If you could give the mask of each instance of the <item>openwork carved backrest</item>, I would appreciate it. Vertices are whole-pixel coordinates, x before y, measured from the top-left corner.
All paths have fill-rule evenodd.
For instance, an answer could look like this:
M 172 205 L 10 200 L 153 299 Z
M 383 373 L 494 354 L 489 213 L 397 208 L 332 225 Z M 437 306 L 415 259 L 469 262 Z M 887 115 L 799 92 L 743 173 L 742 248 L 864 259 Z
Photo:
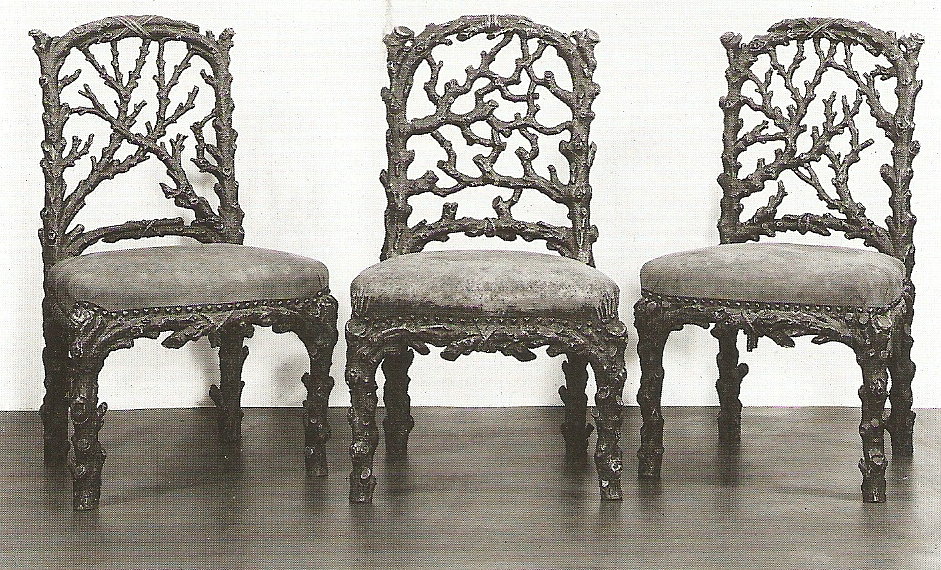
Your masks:
M 882 32 L 865 23 L 836 19 L 800 19 L 782 21 L 749 42 L 742 44 L 740 35 L 728 33 L 721 38 L 728 54 L 728 94 L 719 101 L 724 112 L 723 173 L 717 178 L 723 190 L 719 227 L 722 243 L 754 240 L 783 231 L 829 235 L 831 231 L 842 231 L 847 239 L 863 239 L 865 244 L 902 260 L 910 274 L 914 264 L 913 229 L 916 220 L 910 209 L 911 163 L 920 146 L 913 138 L 915 98 L 923 82 L 916 80 L 917 58 L 923 39 L 917 35 L 898 37 L 892 32 Z M 865 108 L 891 144 L 891 163 L 881 165 L 880 176 L 889 189 L 890 214 L 884 227 L 867 217 L 865 206 L 855 200 L 850 189 L 850 169 L 875 141 L 861 138 L 857 124 Z M 832 212 L 778 215 L 778 208 L 788 193 L 780 176 L 790 172 Z M 822 118 L 808 112 L 818 95 L 817 90 L 828 74 L 838 74 L 855 87 L 854 95 L 820 94 Z M 765 190 L 771 181 L 777 181 L 775 193 L 749 219 L 741 220 L 742 199 Z M 740 155 L 764 144 L 773 147 L 773 157 L 760 158 L 743 171 Z M 877 61 L 872 69 L 862 70 L 852 57 L 864 50 Z M 746 126 L 745 114 L 759 115 L 758 124 Z M 820 165 L 833 171 L 833 179 L 826 181 Z M 808 78 L 802 82 L 795 79 L 801 74 Z
M 593 49 L 599 38 L 591 29 L 566 35 L 518 16 L 466 16 L 445 24 L 429 26 L 419 35 L 400 26 L 386 37 L 390 86 L 381 90 L 387 111 L 388 129 L 386 138 L 388 165 L 381 175 L 388 202 L 385 217 L 386 238 L 381 258 L 419 251 L 430 241 L 446 241 L 451 234 L 545 241 L 548 248 L 588 264 L 593 263 L 591 245 L 597 238 L 597 229 L 589 223 L 590 192 L 589 173 L 596 146 L 589 142 L 589 127 L 593 117 L 591 106 L 600 89 L 591 79 L 596 65 Z M 468 188 L 480 191 L 483 186 L 513 191 L 509 197 L 498 195 L 492 202 L 496 217 L 456 217 L 457 203 L 444 203 L 440 220 L 409 225 L 410 198 L 427 192 L 444 198 Z M 434 48 L 468 40 L 480 35 L 494 42 L 480 54 L 480 62 L 465 69 L 466 77 L 447 80 L 440 76 L 445 62 L 433 53 Z M 535 190 L 567 208 L 571 226 L 516 220 L 511 212 L 526 190 Z M 416 153 L 407 146 L 418 137 L 430 137 L 447 156 L 419 177 L 410 179 L 408 172 Z M 568 138 L 557 145 L 567 164 L 567 180 L 563 180 L 554 164 L 541 168 L 533 165 L 540 153 L 539 139 L 568 132 Z M 410 119 L 408 105 L 418 70 L 426 65 L 430 78 L 420 86 L 434 111 Z M 534 65 L 549 54 L 552 49 L 564 63 L 571 78 L 571 89 L 550 71 L 534 72 Z M 541 125 L 539 98 L 553 97 L 565 105 L 568 119 Z M 508 140 L 516 134 L 526 140 L 514 152 L 521 168 L 515 173 L 502 172 L 499 162 L 508 149 Z M 511 45 L 521 53 L 508 73 L 495 72 L 494 60 Z M 475 154 L 470 169 L 460 167 L 455 144 L 469 147 Z M 467 112 L 456 108 L 462 97 L 474 100 Z M 450 141 L 445 134 L 449 129 L 458 134 Z M 497 108 L 512 108 L 501 116 Z
M 94 243 L 170 235 L 187 236 L 203 242 L 243 242 L 242 212 L 238 204 L 234 165 L 236 133 L 232 127 L 231 75 L 228 68 L 233 32 L 227 29 L 216 38 L 210 31 L 203 34 L 193 25 L 156 16 L 111 17 L 74 28 L 63 36 L 51 37 L 38 30 L 30 31 L 40 63 L 45 137 L 42 143 L 45 197 L 40 234 L 45 266 L 78 254 Z M 124 174 L 153 156 L 165 167 L 168 180 L 158 183 L 166 197 L 179 207 L 191 210 L 196 218 L 188 225 L 183 218 L 140 220 L 88 230 L 73 221 L 88 197 L 101 183 Z M 194 64 L 197 57 L 206 62 L 199 75 L 214 94 L 210 112 L 190 125 L 195 156 L 190 159 L 201 173 L 212 176 L 219 208 L 197 194 L 186 170 L 184 156 L 188 135 L 174 130 L 174 125 L 197 106 L 198 83 L 188 92 L 176 88 L 184 72 Z M 77 107 L 63 101 L 64 90 L 82 76 L 82 70 L 63 69 L 70 55 L 79 52 L 109 91 L 97 93 L 85 82 L 79 90 Z M 94 135 L 72 136 L 70 145 L 64 137 L 65 126 L 72 116 L 96 116 L 111 133 L 100 149 L 94 147 Z M 141 93 L 142 78 L 148 59 L 154 62 L 155 101 L 146 101 Z M 90 164 L 86 175 L 70 186 L 65 174 L 87 156 Z M 186 50 L 181 60 L 170 68 L 165 58 L 178 43 Z M 110 44 L 110 61 L 93 53 L 97 44 Z M 136 56 L 131 65 L 120 55 L 129 49 Z M 149 119 L 140 121 L 142 110 Z M 207 126 L 213 133 L 207 137 Z

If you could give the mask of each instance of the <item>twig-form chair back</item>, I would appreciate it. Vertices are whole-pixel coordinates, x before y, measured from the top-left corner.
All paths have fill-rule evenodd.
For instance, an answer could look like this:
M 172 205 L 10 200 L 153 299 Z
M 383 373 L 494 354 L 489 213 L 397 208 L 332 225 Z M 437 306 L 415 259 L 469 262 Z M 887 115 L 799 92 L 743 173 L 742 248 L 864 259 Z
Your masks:
M 590 30 L 566 35 L 516 16 L 467 16 L 441 26 L 430 26 L 418 35 L 401 26 L 386 37 L 390 86 L 382 91 L 389 127 L 386 134 L 388 166 L 380 175 L 388 200 L 385 218 L 386 236 L 381 259 L 422 250 L 429 241 L 446 241 L 451 234 L 545 241 L 548 248 L 571 258 L 592 264 L 592 244 L 597 238 L 597 228 L 590 223 L 591 190 L 589 172 L 596 148 L 589 140 L 589 126 L 594 117 L 590 106 L 600 90 L 591 78 L 596 65 L 593 49 L 599 38 Z M 457 203 L 445 203 L 439 220 L 409 225 L 410 198 L 427 192 L 446 198 L 466 189 L 493 186 L 513 191 L 509 198 L 495 197 L 492 204 L 496 217 L 457 217 Z M 467 67 L 463 78 L 447 79 L 439 76 L 445 62 L 435 56 L 435 48 L 482 35 L 498 41 L 480 55 L 480 64 Z M 567 209 L 571 227 L 515 219 L 512 210 L 526 190 L 536 190 Z M 451 180 L 445 183 L 433 169 L 414 179 L 407 175 L 416 153 L 408 147 L 411 138 L 431 137 L 447 155 L 436 167 Z M 559 143 L 559 150 L 566 160 L 567 176 L 563 182 L 554 164 L 542 172 L 533 164 L 540 153 L 539 139 L 568 132 L 570 138 Z M 556 97 L 571 111 L 571 117 L 557 124 L 541 124 L 539 97 Z M 533 68 L 541 58 L 549 58 L 550 47 L 565 64 L 571 77 L 571 90 L 562 86 L 550 70 L 540 74 Z M 514 150 L 522 171 L 515 175 L 500 172 L 496 162 L 508 151 L 508 139 L 517 132 L 529 143 Z M 421 87 L 434 112 L 410 119 L 408 103 L 413 90 Z M 493 69 L 494 59 L 512 44 L 518 46 L 520 53 L 511 72 L 504 74 Z M 454 144 L 485 149 L 472 158 L 478 172 L 461 170 Z M 465 113 L 454 110 L 454 104 L 461 97 L 473 97 L 474 107 Z M 431 77 L 420 86 L 414 83 L 420 67 L 427 66 Z M 455 126 L 464 140 L 448 140 L 443 128 Z M 498 107 L 522 110 L 511 117 L 498 118 Z
M 912 161 L 919 151 L 919 143 L 913 139 L 915 99 L 923 83 L 915 78 L 922 38 L 914 34 L 900 38 L 865 24 L 840 19 L 812 19 L 788 20 L 771 28 L 768 33 L 743 44 L 740 35 L 729 33 L 721 37 L 730 61 L 726 74 L 730 92 L 720 102 L 724 115 L 722 174 L 717 178 L 723 191 L 719 229 L 722 243 L 741 242 L 788 231 L 829 235 L 832 231 L 843 232 L 847 239 L 861 239 L 867 245 L 904 262 L 909 278 L 915 261 L 911 234 L 916 220 L 911 211 Z M 867 110 L 892 145 L 891 162 L 881 166 L 880 175 L 889 189 L 891 213 L 883 226 L 867 217 L 865 206 L 853 199 L 850 171 L 875 140 L 862 140 L 856 118 Z M 778 214 L 778 209 L 788 192 L 780 175 L 789 171 L 810 188 L 832 213 Z M 742 199 L 763 191 L 776 180 L 776 192 L 749 219 L 741 220 Z M 822 81 L 829 74 L 842 74 L 857 88 L 853 94 L 817 93 Z M 756 145 L 775 145 L 773 161 L 758 159 L 754 169 L 744 169 L 739 157 Z M 879 61 L 871 71 L 858 69 L 852 56 L 863 49 Z M 760 122 L 743 133 L 745 108 L 763 116 Z M 789 101 L 785 108 L 775 104 L 774 84 L 780 85 Z M 884 94 L 894 81 L 895 110 L 887 108 Z M 814 117 L 810 107 L 815 100 L 822 100 L 823 117 Z M 813 72 L 802 85 L 794 76 L 810 67 Z M 848 135 L 848 151 L 840 153 L 838 137 Z M 782 61 L 784 47 L 792 47 L 795 55 Z M 820 164 L 834 173 L 828 185 Z
M 244 236 L 234 164 L 236 133 L 232 126 L 233 104 L 228 60 L 234 32 L 226 30 L 217 37 L 210 32 L 203 34 L 193 25 L 156 16 L 106 18 L 74 29 L 62 36 L 52 37 L 37 30 L 31 31 L 40 63 L 44 130 L 42 169 L 45 177 L 45 206 L 41 214 L 43 225 L 40 235 L 46 267 L 71 256 L 78 255 L 94 243 L 170 235 L 191 237 L 202 242 L 241 243 Z M 71 225 L 91 194 L 104 181 L 116 178 L 152 157 L 164 164 L 169 181 L 159 183 L 164 195 L 177 206 L 193 211 L 195 221 L 187 224 L 183 218 L 147 219 L 87 230 L 81 225 Z M 196 59 L 202 59 L 210 71 L 202 70 L 201 79 L 214 95 L 213 110 L 190 125 L 195 156 L 190 159 L 202 173 L 212 175 L 219 206 L 215 209 L 206 198 L 198 195 L 184 166 L 183 154 L 190 137 L 181 133 L 170 136 L 170 129 L 195 108 L 200 84 L 183 93 L 178 87 L 182 75 Z M 64 89 L 82 79 L 82 70 L 67 70 L 65 61 L 76 51 L 82 55 L 113 94 L 95 93 L 87 82 L 78 91 L 79 103 L 63 102 Z M 110 127 L 111 135 L 99 151 L 93 151 L 94 135 L 72 137 L 68 144 L 63 133 L 70 118 L 79 114 L 98 117 Z M 156 101 L 141 99 L 142 74 L 149 59 L 155 62 Z M 88 174 L 70 188 L 66 173 L 87 157 L 91 164 Z M 164 57 L 168 46 L 181 42 L 187 50 L 181 61 L 170 66 Z M 111 62 L 100 61 L 91 49 L 97 44 L 110 45 Z M 121 50 L 134 49 L 136 43 L 137 55 L 131 68 L 122 65 Z M 142 111 L 153 108 L 152 119 L 139 124 Z

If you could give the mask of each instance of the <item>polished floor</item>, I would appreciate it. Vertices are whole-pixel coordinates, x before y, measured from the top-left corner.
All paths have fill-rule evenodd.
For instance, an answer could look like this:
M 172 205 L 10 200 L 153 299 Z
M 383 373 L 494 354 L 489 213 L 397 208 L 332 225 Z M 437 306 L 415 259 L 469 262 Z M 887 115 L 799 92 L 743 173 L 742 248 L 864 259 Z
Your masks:
M 746 408 L 742 449 L 730 455 L 716 443 L 712 408 L 667 408 L 666 455 L 660 484 L 640 483 L 633 474 L 639 421 L 637 408 L 629 408 L 623 434 L 626 467 L 623 503 L 600 503 L 593 467 L 564 468 L 559 408 L 468 409 L 460 408 L 416 408 L 409 460 L 399 463 L 385 461 L 381 445 L 376 464 L 379 481 L 374 505 L 348 505 L 345 410 L 332 409 L 335 436 L 327 448 L 332 471 L 326 479 L 304 478 L 299 409 L 247 409 L 243 427 L 244 449 L 240 464 L 226 468 L 216 456 L 213 409 L 110 411 L 101 437 L 108 452 L 102 506 L 96 514 L 71 512 L 68 472 L 43 468 L 37 412 L 0 412 L 0 567 L 5 568 L 665 568 L 941 568 L 941 410 L 918 410 L 915 459 L 889 463 L 889 503 L 864 506 L 859 498 L 857 411 L 849 408 Z

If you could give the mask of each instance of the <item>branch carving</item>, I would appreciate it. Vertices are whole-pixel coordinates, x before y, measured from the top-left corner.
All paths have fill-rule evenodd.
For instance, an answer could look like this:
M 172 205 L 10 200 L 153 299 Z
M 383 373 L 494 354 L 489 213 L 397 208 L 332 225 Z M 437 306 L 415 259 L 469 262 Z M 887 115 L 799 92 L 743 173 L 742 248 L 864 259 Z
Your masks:
M 43 228 L 40 233 L 46 265 L 79 253 L 94 242 L 168 235 L 190 236 L 200 241 L 241 242 L 241 211 L 237 206 L 233 162 L 235 132 L 231 125 L 231 76 L 227 70 L 232 31 L 228 29 L 217 37 L 209 31 L 202 35 L 196 26 L 155 16 L 128 16 L 103 19 L 71 30 L 63 36 L 53 37 L 36 30 L 31 32 L 41 64 L 45 131 L 42 165 L 46 180 L 46 203 L 42 212 Z M 159 183 L 166 197 L 173 200 L 175 205 L 195 212 L 195 222 L 187 225 L 178 218 L 138 221 L 87 230 L 80 224 L 72 225 L 88 196 L 103 183 L 129 171 L 152 156 L 163 162 L 170 183 Z M 201 171 L 213 175 L 217 181 L 215 191 L 220 197 L 220 212 L 216 212 L 207 200 L 196 193 L 182 164 L 186 135 L 168 136 L 169 129 L 195 108 L 200 86 L 195 85 L 174 105 L 174 91 L 186 70 L 192 66 L 194 56 L 204 60 L 211 73 L 201 70 L 201 78 L 215 92 L 215 106 L 208 116 L 192 124 L 197 156 L 191 159 Z M 64 75 L 60 72 L 71 50 L 77 50 L 115 96 L 113 107 L 105 103 L 86 82 L 77 92 L 86 104 L 73 107 L 61 100 L 63 89 L 80 78 L 82 69 Z M 73 137 L 68 149 L 62 133 L 71 115 L 90 115 L 104 120 L 112 132 L 98 153 L 92 153 L 93 135 Z M 135 99 L 144 68 L 154 51 L 156 64 L 156 109 L 153 120 L 138 128 L 138 117 L 149 101 Z M 76 166 L 86 156 L 90 162 L 89 173 L 69 191 L 64 178 L 65 170 Z M 137 54 L 130 69 L 122 69 L 120 53 L 126 38 L 138 38 Z M 180 62 L 168 69 L 165 53 L 167 42 L 182 42 L 187 49 Z M 98 43 L 109 44 L 110 62 L 99 61 L 90 47 Z M 203 127 L 211 120 L 216 142 L 207 142 Z M 127 143 L 132 151 L 121 158 L 117 154 Z
M 440 26 L 431 25 L 418 36 L 406 28 L 398 28 L 385 39 L 389 52 L 390 86 L 382 90 L 388 117 L 387 147 L 390 166 L 379 176 L 390 200 L 387 215 L 387 241 L 382 257 L 421 250 L 430 241 L 443 241 L 451 233 L 479 236 L 546 240 L 548 249 L 591 263 L 591 243 L 597 238 L 597 229 L 588 222 L 588 204 L 591 193 L 588 177 L 596 146 L 588 141 L 589 125 L 594 116 L 590 108 L 600 89 L 590 78 L 595 66 L 592 50 L 599 38 L 589 30 L 566 36 L 518 16 L 468 16 Z M 446 204 L 440 220 L 408 226 L 409 197 L 428 192 L 445 198 L 466 188 L 497 186 L 514 191 L 510 200 L 497 196 L 493 202 L 496 218 L 455 218 L 453 204 Z M 449 79 L 440 86 L 443 63 L 432 54 L 433 47 L 467 39 L 481 33 L 497 41 L 480 55 L 480 64 L 467 67 L 464 79 Z M 525 222 L 514 219 L 511 211 L 525 189 L 533 189 L 569 209 L 572 228 L 562 228 L 539 222 Z M 452 185 L 440 185 L 439 175 L 433 169 L 412 180 L 406 173 L 416 154 L 406 147 L 411 136 L 430 136 L 447 156 L 436 164 L 439 170 L 453 180 Z M 569 132 L 569 139 L 559 142 L 559 150 L 568 162 L 568 181 L 563 183 L 554 165 L 548 166 L 546 175 L 539 173 L 533 163 L 540 155 L 539 138 Z M 417 69 L 426 64 L 431 75 L 421 88 L 435 110 L 432 114 L 407 120 L 405 108 Z M 538 120 L 540 87 L 570 108 L 572 118 L 557 124 L 544 125 Z M 463 172 L 458 166 L 454 143 L 441 132 L 444 126 L 456 127 L 467 145 L 488 149 L 472 158 L 478 172 Z M 533 67 L 551 46 L 572 72 L 572 91 L 561 87 L 551 71 L 538 74 Z M 522 168 L 522 175 L 509 176 L 496 170 L 496 164 L 507 149 L 507 139 L 517 132 L 528 142 L 513 151 Z M 520 53 L 510 74 L 503 75 L 490 68 L 499 53 L 510 45 L 518 45 Z M 526 105 L 526 113 L 516 112 L 511 120 L 499 119 L 494 113 L 501 101 Z M 475 106 L 463 114 L 453 110 L 452 105 L 462 96 L 473 96 Z M 479 135 L 471 126 L 482 123 L 489 134 Z
M 724 194 L 719 228 L 724 243 L 759 239 L 785 230 L 830 235 L 831 231 L 842 231 L 847 239 L 862 239 L 866 245 L 904 260 L 910 248 L 910 202 L 904 198 L 911 178 L 910 162 L 919 149 L 917 143 L 911 140 L 914 99 L 922 84 L 913 78 L 921 36 L 896 37 L 893 32 L 883 32 L 862 23 L 836 19 L 787 20 L 772 27 L 768 33 L 744 44 L 740 35 L 728 33 L 721 38 L 729 56 L 728 81 L 730 92 L 719 101 L 725 115 L 723 171 L 718 180 Z M 881 171 L 892 194 L 893 214 L 883 227 L 866 216 L 865 206 L 854 199 L 850 188 L 850 168 L 859 162 L 864 151 L 874 143 L 873 139 L 862 140 L 855 120 L 864 104 L 895 149 L 892 154 L 895 166 L 884 165 Z M 739 220 L 742 199 L 765 189 L 766 182 L 777 179 L 784 171 L 792 171 L 833 213 L 778 216 L 778 208 L 787 194 L 779 179 L 776 193 L 747 220 Z M 842 74 L 857 87 L 853 100 L 834 92 L 823 98 L 823 121 L 811 125 L 807 115 L 825 73 L 831 69 Z M 776 144 L 771 162 L 759 158 L 753 171 L 742 174 L 739 156 L 754 145 Z M 853 49 L 858 46 L 888 61 L 889 66 L 876 64 L 873 70 L 860 72 L 853 62 Z M 895 79 L 898 108 L 892 113 L 883 106 L 876 80 Z M 783 109 L 773 103 L 772 81 L 779 79 L 792 103 Z M 744 123 L 739 114 L 746 107 L 766 118 L 742 134 Z M 830 190 L 824 185 L 813 165 L 823 160 L 833 172 Z M 797 48 L 790 62 L 781 62 L 777 47 L 792 43 Z M 803 65 L 817 65 L 802 86 L 796 85 L 795 76 Z M 834 149 L 833 140 L 848 132 L 849 151 L 844 155 Z M 761 56 L 768 57 L 768 68 L 761 74 L 754 69 Z M 744 85 L 753 85 L 758 98 L 743 93 Z M 896 221 L 896 215 L 906 220 L 904 227 Z

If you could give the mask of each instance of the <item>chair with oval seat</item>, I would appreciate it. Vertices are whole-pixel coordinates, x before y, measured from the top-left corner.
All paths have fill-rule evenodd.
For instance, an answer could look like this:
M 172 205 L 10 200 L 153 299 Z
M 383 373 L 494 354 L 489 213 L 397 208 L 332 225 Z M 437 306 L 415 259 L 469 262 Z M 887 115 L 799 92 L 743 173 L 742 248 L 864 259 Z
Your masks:
M 68 453 L 68 415 L 73 420 L 73 500 L 76 510 L 94 509 L 99 505 L 104 452 L 98 438 L 107 406 L 98 399 L 98 377 L 110 352 L 132 346 L 135 339 L 170 333 L 161 344 L 174 349 L 206 335 L 219 350 L 220 380 L 209 392 L 219 411 L 220 441 L 227 453 L 237 452 L 241 433 L 241 371 L 248 351 L 243 342 L 257 326 L 269 326 L 276 332 L 294 331 L 306 347 L 311 369 L 302 379 L 307 389 L 304 424 L 306 465 L 311 474 L 326 475 L 325 442 L 331 433 L 325 415 L 333 380 L 329 374 L 337 333 L 337 304 L 329 293 L 327 268 L 319 261 L 287 253 L 241 245 L 244 236 L 235 175 L 235 139 L 229 58 L 233 31 L 199 33 L 197 26 L 156 16 L 111 17 L 80 26 L 57 38 L 32 30 L 40 65 L 45 137 L 42 143 L 45 197 L 40 234 L 44 266 L 43 330 L 46 395 L 41 409 L 46 457 L 54 462 Z M 161 163 L 169 179 L 159 185 L 176 206 L 190 211 L 190 223 L 182 217 L 142 220 L 88 230 L 74 221 L 89 195 L 107 180 L 118 179 L 152 157 Z M 177 235 L 195 240 L 192 245 L 171 245 L 82 254 L 93 243 Z M 72 136 L 70 145 L 64 135 L 74 115 L 94 116 L 111 133 L 103 144 L 94 148 L 94 135 Z M 191 124 L 192 142 L 190 161 L 184 161 L 188 136 L 176 130 L 178 121 L 198 107 L 201 102 L 209 111 Z M 193 65 L 202 68 L 196 76 L 212 95 L 200 100 L 198 84 L 181 97 L 175 89 Z M 65 89 L 90 69 L 102 82 L 94 89 L 86 83 L 74 94 Z M 218 207 L 197 193 L 199 177 L 212 179 Z M 154 69 L 155 102 L 140 90 L 144 69 Z M 62 72 L 67 63 L 84 58 L 89 68 Z M 170 69 L 165 61 L 173 50 L 186 55 Z M 130 48 L 135 57 L 131 66 L 119 54 Z M 77 97 L 80 106 L 70 106 L 62 96 Z M 90 166 L 70 172 L 87 156 Z M 115 99 L 104 97 L 103 88 Z
M 375 484 L 373 457 L 378 444 L 376 370 L 381 364 L 384 375 L 386 457 L 403 456 L 414 421 L 410 412 L 408 369 L 416 352 L 428 354 L 428 344 L 443 347 L 441 357 L 452 360 L 475 351 L 506 354 L 525 362 L 536 357 L 531 349 L 545 346 L 549 355 L 567 355 L 563 368 L 567 384 L 559 390 L 566 407 L 563 429 L 567 458 L 584 461 L 591 426 L 586 425 L 588 364 L 595 372 L 598 437 L 595 458 L 603 498 L 620 499 L 621 454 L 618 445 L 624 380 L 625 328 L 617 316 L 618 286 L 593 266 L 592 246 L 598 231 L 589 221 L 589 169 L 596 149 L 589 137 L 593 101 L 599 89 L 593 81 L 595 32 L 587 30 L 566 35 L 518 16 L 467 16 L 441 25 L 429 25 L 420 35 L 399 27 L 386 37 L 390 86 L 381 90 L 388 117 L 387 143 L 388 165 L 380 177 L 386 192 L 385 241 L 379 263 L 363 271 L 352 283 L 353 314 L 345 329 L 348 345 L 346 377 L 351 393 L 350 423 L 352 427 L 350 501 L 371 502 Z M 444 202 L 439 221 L 410 223 L 411 200 L 423 194 L 444 197 L 482 192 L 488 188 L 510 194 L 492 199 L 495 217 L 458 217 L 456 202 Z M 559 255 L 514 251 L 474 250 L 422 251 L 429 242 L 444 241 L 454 234 L 543 241 Z M 512 215 L 525 190 L 538 192 L 566 208 L 570 225 L 523 221 Z M 465 41 L 489 41 L 476 63 L 464 69 L 466 76 L 445 80 L 441 71 L 452 58 L 442 52 Z M 567 180 L 562 181 L 554 165 L 541 165 L 539 141 L 553 135 L 568 135 L 557 143 Z M 424 138 L 445 158 L 418 177 L 408 175 Z M 533 71 L 549 51 L 556 53 L 571 76 L 571 88 L 550 71 Z M 548 104 L 554 97 L 566 111 L 561 122 L 540 114 L 538 99 Z M 522 139 L 514 155 L 505 152 L 512 137 Z M 519 55 L 508 64 L 498 62 L 511 49 Z M 472 167 L 462 163 L 461 152 L 473 152 Z M 417 96 L 433 109 L 425 113 L 413 99 Z M 420 68 L 429 78 L 416 84 Z
M 724 121 L 719 230 L 721 245 L 663 256 L 644 265 L 640 276 L 642 297 L 634 307 L 642 375 L 638 398 L 643 418 L 639 456 L 639 477 L 660 478 L 664 423 L 659 403 L 664 379 L 663 350 L 670 332 L 690 323 L 709 328 L 718 342 L 719 437 L 737 443 L 741 430 L 740 385 L 749 368 L 739 361 L 736 337 L 743 330 L 750 351 L 762 335 L 783 346 L 794 346 L 793 336 L 813 335 L 813 343 L 841 342 L 853 349 L 862 372 L 860 434 L 863 442 L 862 499 L 867 502 L 885 501 L 884 429 L 889 429 L 895 456 L 911 455 L 914 418 L 911 385 L 915 368 L 911 360 L 914 250 L 912 232 L 915 220 L 910 207 L 911 162 L 920 147 L 913 137 L 915 98 L 922 84 L 914 77 L 922 39 L 916 35 L 898 37 L 860 22 L 817 18 L 784 20 L 747 43 L 731 32 L 721 37 L 728 56 L 728 94 L 721 99 Z M 870 219 L 851 191 L 850 168 L 867 157 L 874 140 L 860 138 L 865 109 L 891 146 L 879 173 L 888 187 L 890 213 L 883 226 Z M 787 231 L 825 235 L 842 231 L 847 239 L 858 239 L 871 249 L 784 243 L 746 243 Z M 782 213 L 786 195 L 808 190 L 829 212 Z M 764 191 L 771 196 L 750 217 L 742 219 L 743 200 Z M 836 90 L 816 98 L 827 83 L 850 85 L 850 93 L 839 98 Z M 879 93 L 894 92 L 895 109 Z M 824 181 L 821 164 L 833 171 L 833 179 Z M 886 399 L 891 399 L 891 415 L 883 417 Z M 862 63 L 866 51 L 874 63 Z

